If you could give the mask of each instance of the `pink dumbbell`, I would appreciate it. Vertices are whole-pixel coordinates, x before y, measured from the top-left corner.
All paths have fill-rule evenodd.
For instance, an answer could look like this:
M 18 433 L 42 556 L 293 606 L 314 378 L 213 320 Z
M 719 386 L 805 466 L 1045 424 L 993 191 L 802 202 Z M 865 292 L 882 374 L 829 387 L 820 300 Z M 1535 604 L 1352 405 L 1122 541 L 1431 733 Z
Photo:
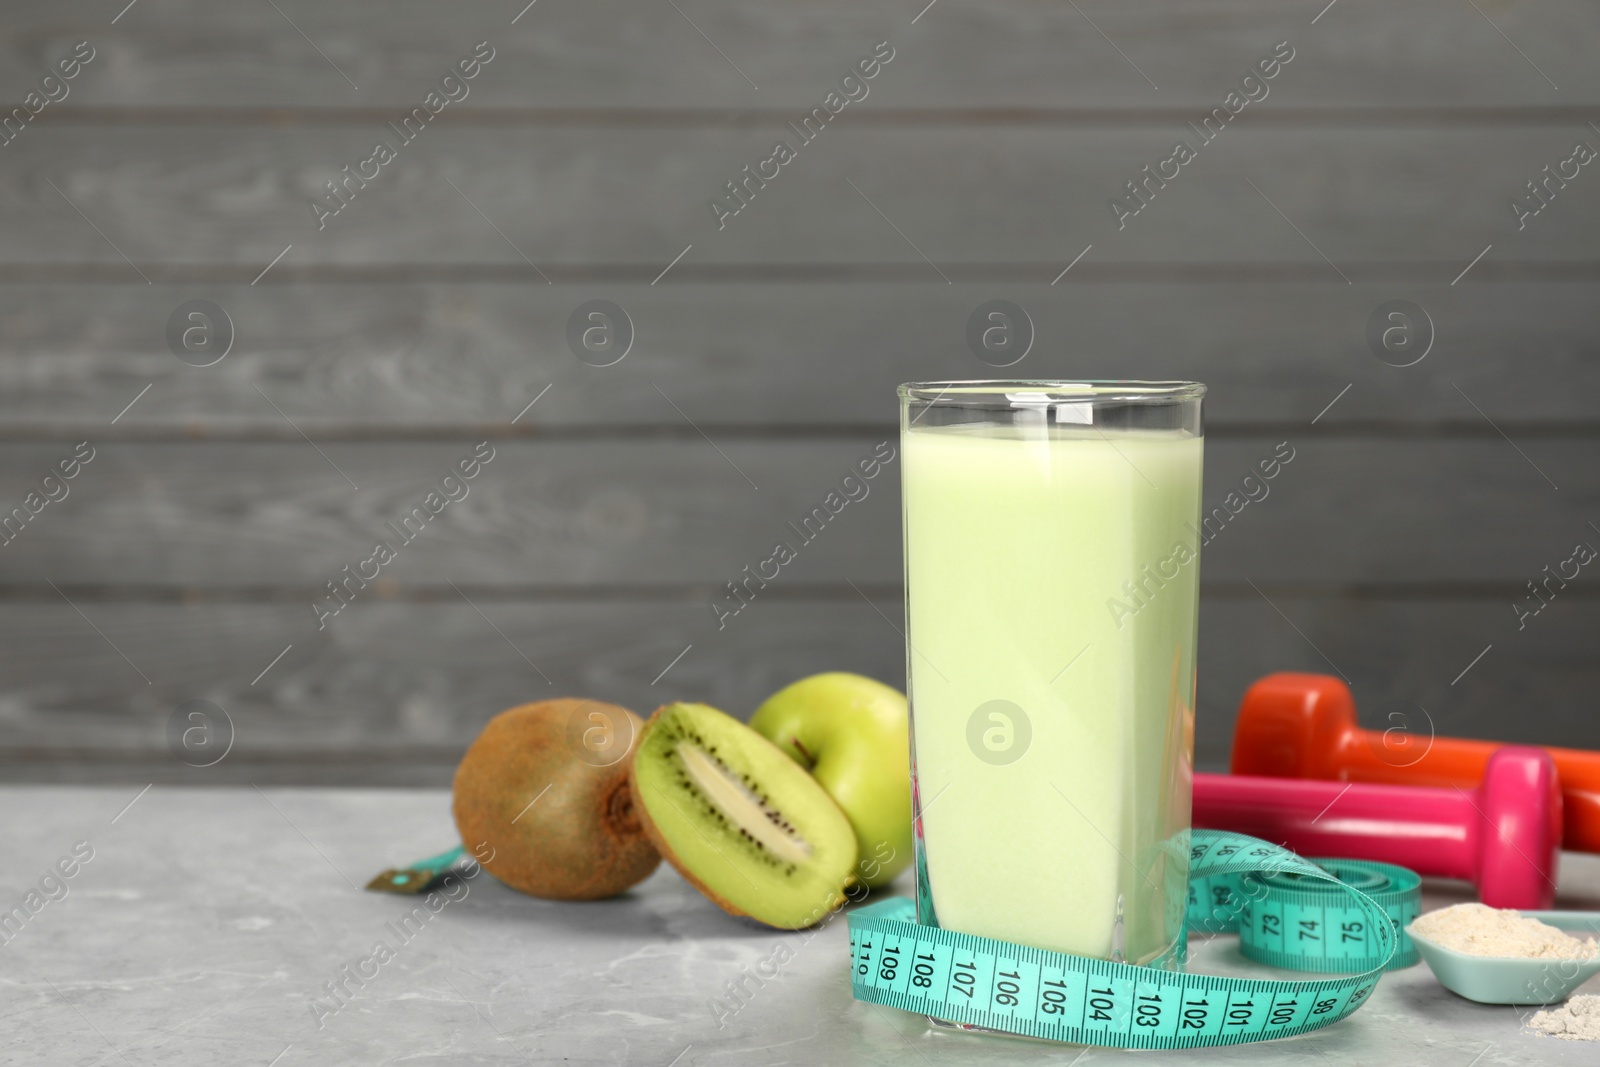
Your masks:
M 1305 855 L 1331 856 L 1395 863 L 1424 875 L 1464 879 L 1476 885 L 1482 903 L 1497 908 L 1548 909 L 1553 901 L 1562 823 L 1560 784 L 1552 759 L 1541 749 L 1506 745 L 1491 755 L 1481 784 L 1471 790 L 1288 779 L 1197 773 L 1194 784 L 1193 822 L 1196 827 L 1236 831 L 1281 844 Z

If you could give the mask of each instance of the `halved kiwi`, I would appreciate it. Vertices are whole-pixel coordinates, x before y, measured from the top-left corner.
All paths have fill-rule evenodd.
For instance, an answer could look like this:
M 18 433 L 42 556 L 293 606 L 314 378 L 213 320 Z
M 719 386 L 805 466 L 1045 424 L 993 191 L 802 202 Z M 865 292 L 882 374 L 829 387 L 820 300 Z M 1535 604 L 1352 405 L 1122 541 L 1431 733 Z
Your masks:
M 843 901 L 859 855 L 856 837 L 847 818 L 822 787 L 770 741 L 721 711 L 703 704 L 676 703 L 660 707 L 645 724 L 635 759 L 631 786 L 647 832 L 663 856 L 690 882 L 730 914 L 747 916 L 774 927 L 798 930 L 822 920 Z
M 554 699 L 512 708 L 493 717 L 467 751 L 455 774 L 453 811 L 462 842 L 498 880 L 525 893 L 546 899 L 591 900 L 615 896 L 647 877 L 659 865 L 659 856 L 645 833 L 628 785 L 633 752 L 643 722 L 630 711 L 612 704 L 580 699 Z

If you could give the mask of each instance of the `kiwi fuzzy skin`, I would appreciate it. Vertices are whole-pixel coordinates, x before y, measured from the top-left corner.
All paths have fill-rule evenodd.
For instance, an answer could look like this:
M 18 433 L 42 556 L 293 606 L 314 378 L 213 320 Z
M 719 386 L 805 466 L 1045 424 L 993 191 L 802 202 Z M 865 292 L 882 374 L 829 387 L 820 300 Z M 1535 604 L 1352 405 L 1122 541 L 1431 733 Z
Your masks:
M 661 859 L 644 828 L 629 783 L 643 721 L 625 708 L 588 700 L 562 698 L 514 707 L 494 717 L 468 749 L 455 773 L 452 811 L 463 843 L 499 881 L 532 896 L 561 900 L 596 900 L 615 896 L 651 875 Z M 596 713 L 613 726 L 615 752 L 584 754 L 580 743 L 586 724 Z

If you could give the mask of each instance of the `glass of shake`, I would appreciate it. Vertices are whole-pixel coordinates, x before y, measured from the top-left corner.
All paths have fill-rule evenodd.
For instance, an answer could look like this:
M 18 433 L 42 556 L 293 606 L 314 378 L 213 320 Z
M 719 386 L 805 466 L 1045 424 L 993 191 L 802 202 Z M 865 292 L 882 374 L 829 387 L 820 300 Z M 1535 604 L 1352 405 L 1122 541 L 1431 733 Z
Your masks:
M 1204 385 L 1190 382 L 977 381 L 914 383 L 900 386 L 908 678 L 911 705 L 918 921 L 948 929 L 1073 954 L 1162 967 L 1177 965 L 1187 893 L 1193 734 Z

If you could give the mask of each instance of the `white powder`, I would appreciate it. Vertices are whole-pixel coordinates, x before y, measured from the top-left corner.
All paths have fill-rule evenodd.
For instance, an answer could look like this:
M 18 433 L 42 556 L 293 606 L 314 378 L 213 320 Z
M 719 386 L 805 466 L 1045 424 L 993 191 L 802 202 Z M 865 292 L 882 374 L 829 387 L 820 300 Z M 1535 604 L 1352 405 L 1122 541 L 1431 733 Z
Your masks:
M 1600 954 L 1600 945 L 1592 939 L 1579 939 L 1541 921 L 1524 917 L 1518 911 L 1494 909 L 1479 903 L 1462 903 L 1421 915 L 1407 929 L 1447 949 L 1474 956 L 1507 958 L 1572 959 L 1592 959 Z
M 1562 1008 L 1541 1011 L 1535 1014 L 1529 1024 L 1530 1028 L 1540 1033 L 1568 1040 L 1600 1040 L 1600 995 L 1580 995 L 1572 997 Z

